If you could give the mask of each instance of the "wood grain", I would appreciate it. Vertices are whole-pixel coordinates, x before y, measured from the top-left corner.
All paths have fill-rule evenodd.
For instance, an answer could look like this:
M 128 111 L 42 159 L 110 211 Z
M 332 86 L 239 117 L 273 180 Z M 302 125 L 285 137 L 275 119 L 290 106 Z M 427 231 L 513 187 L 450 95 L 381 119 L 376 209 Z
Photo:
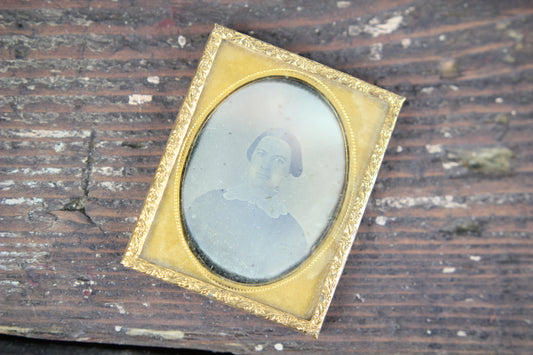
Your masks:
M 139 1 L 135 0 L 7 1 L 0 3 L 0 333 L 47 339 L 197 349 L 238 353 L 292 351 L 382 353 L 533 353 L 533 241 L 532 116 L 533 108 L 533 7 L 529 1 L 299 1 Z M 211 28 L 217 22 L 376 84 L 407 97 L 354 246 L 318 340 L 236 310 L 122 267 L 119 263 L 183 98 L 189 85 Z M 132 94 L 149 95 L 150 101 L 135 105 Z

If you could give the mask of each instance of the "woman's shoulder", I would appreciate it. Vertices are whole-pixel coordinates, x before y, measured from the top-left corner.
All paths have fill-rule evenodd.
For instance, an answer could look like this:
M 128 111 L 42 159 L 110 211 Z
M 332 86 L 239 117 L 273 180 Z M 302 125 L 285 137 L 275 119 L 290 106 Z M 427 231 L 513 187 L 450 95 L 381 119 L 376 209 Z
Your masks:
M 216 200 L 222 198 L 225 190 L 223 189 L 217 189 L 215 190 L 211 190 L 201 195 L 194 200 L 194 202 L 201 201 L 211 201 Z
M 289 213 L 285 214 L 287 215 L 280 216 L 280 221 L 285 227 L 287 235 L 290 235 L 293 242 L 297 244 L 307 244 L 306 241 L 305 234 L 301 226 L 295 218 Z
M 223 203 L 223 196 L 224 190 L 220 189 L 218 190 L 212 190 L 205 193 L 199 196 L 193 200 L 190 206 L 184 206 L 188 209 L 192 209 L 194 210 L 199 209 L 203 209 L 207 208 L 209 209 L 215 207 L 221 203 Z

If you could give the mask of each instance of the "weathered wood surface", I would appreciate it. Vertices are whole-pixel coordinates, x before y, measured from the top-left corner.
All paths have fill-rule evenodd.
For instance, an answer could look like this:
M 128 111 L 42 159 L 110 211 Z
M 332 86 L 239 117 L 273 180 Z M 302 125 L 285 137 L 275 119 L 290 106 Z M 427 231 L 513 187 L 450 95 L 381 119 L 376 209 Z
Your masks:
M 425 1 L 421 0 L 367 1 L 149 1 L 121 0 L 28 1 L 2 0 L 0 7 L 0 332 L 39 338 L 243 352 L 289 350 L 430 353 L 533 353 L 533 242 L 532 237 L 533 111 L 533 6 L 530 1 Z M 244 313 L 122 267 L 119 263 L 176 115 L 214 22 L 242 31 L 406 96 L 408 101 L 401 114 L 355 244 L 318 340 Z

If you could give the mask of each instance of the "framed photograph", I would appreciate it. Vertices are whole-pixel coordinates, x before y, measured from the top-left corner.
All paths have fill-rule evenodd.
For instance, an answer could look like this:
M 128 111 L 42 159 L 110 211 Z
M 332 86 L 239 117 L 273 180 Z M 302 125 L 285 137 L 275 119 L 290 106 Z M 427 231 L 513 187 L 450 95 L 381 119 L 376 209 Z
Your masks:
M 126 266 L 316 337 L 319 332 L 354 239 L 404 98 L 312 61 L 221 26 L 215 25 L 168 142 L 122 262 Z

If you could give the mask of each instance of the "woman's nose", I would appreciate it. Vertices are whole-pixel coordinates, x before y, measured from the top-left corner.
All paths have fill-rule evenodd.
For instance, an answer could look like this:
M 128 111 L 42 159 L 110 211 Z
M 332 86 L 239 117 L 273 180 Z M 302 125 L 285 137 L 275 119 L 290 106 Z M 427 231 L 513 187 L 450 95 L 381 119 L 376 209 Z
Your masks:
M 266 157 L 264 158 L 262 158 L 260 164 L 261 169 L 266 170 L 270 170 L 270 169 L 272 165 L 271 159 L 270 159 Z

